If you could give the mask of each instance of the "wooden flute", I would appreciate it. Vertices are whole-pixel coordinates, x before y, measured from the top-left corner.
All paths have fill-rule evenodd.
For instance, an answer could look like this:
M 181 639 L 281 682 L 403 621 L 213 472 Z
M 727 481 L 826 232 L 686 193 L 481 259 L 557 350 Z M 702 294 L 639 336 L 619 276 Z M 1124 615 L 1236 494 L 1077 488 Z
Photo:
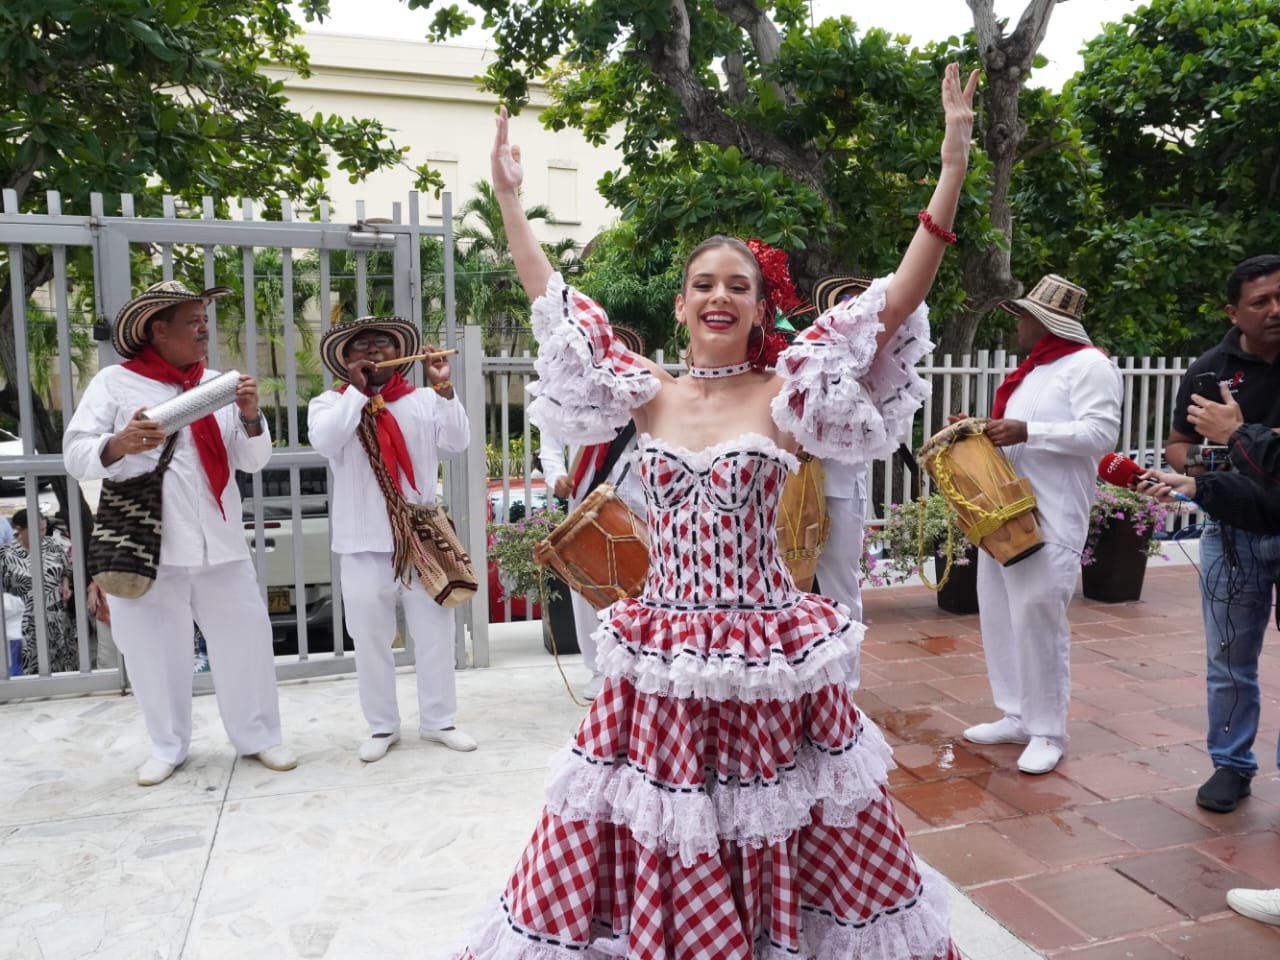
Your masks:
M 424 359 L 435 359 L 441 357 L 453 355 L 459 352 L 456 348 L 447 350 L 425 353 L 376 362 L 375 367 L 380 368 L 398 365 L 412 361 Z

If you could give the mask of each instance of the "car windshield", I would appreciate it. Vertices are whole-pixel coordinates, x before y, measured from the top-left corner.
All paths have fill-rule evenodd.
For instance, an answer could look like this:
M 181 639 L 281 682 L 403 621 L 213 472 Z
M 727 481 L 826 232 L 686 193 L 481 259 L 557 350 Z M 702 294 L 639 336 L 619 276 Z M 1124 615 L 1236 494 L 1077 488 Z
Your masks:
M 263 518 L 270 520 L 289 519 L 292 515 L 290 473 L 289 469 L 269 469 L 262 471 Z M 327 470 L 323 467 L 304 467 L 299 469 L 299 498 L 302 517 L 324 516 L 328 513 L 327 490 Z M 254 512 L 253 489 L 253 474 L 237 471 L 236 479 L 243 503 L 243 518 L 252 520 Z

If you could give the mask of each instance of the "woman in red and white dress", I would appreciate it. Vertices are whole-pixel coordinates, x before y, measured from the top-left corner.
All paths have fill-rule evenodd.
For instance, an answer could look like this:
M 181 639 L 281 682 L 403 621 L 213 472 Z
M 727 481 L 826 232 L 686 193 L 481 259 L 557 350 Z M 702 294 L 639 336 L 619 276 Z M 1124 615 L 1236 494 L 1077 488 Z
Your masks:
M 569 745 L 553 760 L 542 817 L 505 890 L 461 957 L 515 960 L 592 957 L 698 960 L 829 958 L 959 959 L 949 935 L 945 886 L 913 857 L 885 787 L 892 753 L 874 724 L 855 708 L 844 680 L 846 659 L 855 655 L 864 630 L 838 604 L 797 590 L 776 549 L 775 517 L 786 472 L 797 469 L 797 445 L 819 456 L 860 462 L 895 448 L 928 389 L 912 368 L 931 348 L 924 300 L 940 262 L 966 171 L 976 73 L 963 85 L 953 64 L 941 84 L 946 123 L 939 182 L 896 274 L 824 314 L 788 348 L 772 330 L 772 296 L 790 283 L 769 249 L 720 236 L 700 245 L 688 260 L 675 315 L 689 331 L 689 374 L 675 378 L 614 339 L 602 309 L 554 273 L 522 213 L 520 151 L 508 144 L 506 111 L 499 116 L 492 179 L 522 283 L 532 300 L 539 373 L 528 415 L 543 430 L 589 442 L 607 440 L 626 418 L 635 418 L 651 548 L 649 576 L 641 596 L 612 605 L 597 635 L 604 686 Z

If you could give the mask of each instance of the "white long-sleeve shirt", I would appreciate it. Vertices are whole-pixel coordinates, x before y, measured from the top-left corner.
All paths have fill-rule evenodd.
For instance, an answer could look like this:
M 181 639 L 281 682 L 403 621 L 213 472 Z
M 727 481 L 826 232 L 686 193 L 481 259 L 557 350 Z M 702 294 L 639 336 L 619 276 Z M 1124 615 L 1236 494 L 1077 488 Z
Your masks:
M 1027 441 L 1002 448 L 1015 472 L 1030 479 L 1036 496 L 1045 541 L 1058 543 L 1076 551 L 1082 549 L 1087 538 L 1090 507 L 1095 493 L 1098 459 L 1114 449 L 1119 432 L 1123 391 L 1122 378 L 1114 363 L 1100 351 L 1090 349 L 1076 352 L 1031 370 L 1010 396 L 1004 417 L 1027 422 Z
M 392 552 L 393 544 L 385 499 L 356 432 L 367 397 L 353 387 L 341 392 L 329 390 L 309 401 L 308 432 L 312 447 L 330 461 L 333 477 L 329 498 L 333 551 L 337 553 Z M 434 503 L 440 455 L 454 455 L 467 449 L 470 428 L 468 418 L 459 399 L 446 400 L 432 390 L 420 388 L 385 406 L 397 421 L 413 466 L 416 490 L 400 477 L 406 501 L 421 504 Z
M 622 455 L 617 459 L 604 480 L 615 486 L 617 494 L 625 503 L 643 517 L 645 510 L 644 492 L 639 477 L 639 471 L 634 468 L 636 442 L 634 434 Z M 569 467 L 575 463 L 582 447 L 569 446 L 566 458 L 566 444 L 549 434 L 543 433 L 539 450 L 539 457 L 548 491 L 552 490 L 560 477 L 569 475 Z M 585 496 L 584 490 L 573 490 L 569 499 L 575 507 Z M 595 471 L 589 468 L 582 481 L 583 488 L 588 484 Z M 619 477 L 623 482 L 619 488 Z
M 163 479 L 161 565 L 199 567 L 249 558 L 244 536 L 241 499 L 234 477 L 234 470 L 252 472 L 261 469 L 271 457 L 271 438 L 264 419 L 261 435 L 249 437 L 233 404 L 214 412 L 233 474 L 221 494 L 221 511 L 211 490 L 189 426 L 179 431 L 173 456 Z M 149 379 L 118 364 L 104 368 L 92 379 L 66 427 L 63 440 L 63 457 L 68 472 L 79 480 L 124 480 L 155 469 L 164 445 L 143 453 L 126 455 L 109 465 L 102 464 L 101 453 L 113 434 L 123 429 L 139 408 L 151 408 L 180 394 L 180 386 Z M 216 371 L 205 370 L 202 383 L 219 376 Z

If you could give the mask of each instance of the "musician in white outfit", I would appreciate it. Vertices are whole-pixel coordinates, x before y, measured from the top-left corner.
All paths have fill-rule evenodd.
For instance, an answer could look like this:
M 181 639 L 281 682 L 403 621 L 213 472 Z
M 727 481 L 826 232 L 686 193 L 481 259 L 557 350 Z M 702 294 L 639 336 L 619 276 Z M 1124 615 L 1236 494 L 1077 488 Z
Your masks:
M 994 702 L 1003 717 L 965 729 L 964 737 L 974 743 L 1025 743 L 1017 768 L 1027 774 L 1045 774 L 1056 767 L 1066 746 L 1070 691 L 1068 606 L 1072 597 L 1086 540 L 1099 458 L 1113 450 L 1118 436 L 1123 392 L 1121 376 L 1113 361 L 1093 346 L 1080 321 L 1087 292 L 1060 277 L 1049 274 L 1026 297 L 1001 304 L 1018 318 L 1018 343 L 1028 356 L 997 390 L 987 435 L 1004 452 L 1016 474 L 1031 479 L 1044 545 L 1039 551 L 1005 568 L 984 552 L 979 555 L 978 588 L 982 637 Z
M 451 366 L 444 356 L 422 359 L 427 386 L 417 389 L 404 378 L 414 361 L 378 367 L 379 363 L 436 349 L 430 345 L 420 349 L 420 336 L 415 325 L 397 317 L 369 317 L 336 326 L 326 333 L 320 346 L 323 363 L 342 384 L 310 400 L 307 426 L 311 445 L 329 460 L 333 479 L 329 500 L 333 551 L 341 555 L 341 589 L 346 626 L 354 640 L 359 697 L 370 735 L 357 750 L 361 761 L 379 761 L 400 738 L 401 724 L 395 685 L 394 649 L 397 600 L 401 601 L 414 650 L 420 737 L 458 751 L 476 750 L 476 740 L 454 726 L 457 709 L 453 657 L 455 612 L 436 603 L 409 564 L 408 583 L 397 577 L 393 562 L 394 541 L 387 503 L 357 430 L 367 410 L 374 417 L 383 464 L 406 501 L 415 504 L 435 503 L 439 458 L 465 451 L 469 438 L 469 421 L 449 379 Z
M 163 478 L 161 550 L 154 585 L 138 599 L 110 597 L 113 636 L 124 660 L 152 742 L 153 755 L 137 770 L 137 782 L 145 787 L 164 781 L 187 759 L 191 736 L 193 622 L 206 638 L 217 702 L 226 732 L 240 756 L 253 757 L 274 771 L 296 767 L 296 756 L 282 744 L 270 621 L 243 535 L 241 499 L 232 472 L 261 470 L 271 456 L 271 439 L 259 408 L 256 381 L 242 376 L 234 402 L 179 430 L 172 459 Z M 161 424 L 136 415 L 217 376 L 203 366 L 208 352 L 207 302 L 232 291 L 224 287 L 193 293 L 177 281 L 164 281 L 129 301 L 116 316 L 112 344 L 126 362 L 104 368 L 91 380 L 65 430 L 63 449 L 67 471 L 79 480 L 122 480 L 154 470 L 166 441 Z
M 646 516 L 643 489 L 633 465 L 636 440 L 634 424 L 629 423 L 613 444 L 600 444 L 584 447 L 568 445 L 567 439 L 542 434 L 538 454 L 547 488 L 560 498 L 568 499 L 571 511 L 601 482 L 611 483 L 620 499 L 642 518 Z M 569 590 L 578 644 L 589 678 L 579 693 L 587 700 L 594 700 L 602 687 L 603 675 L 597 660 L 597 644 L 592 636 L 599 625 L 599 612 L 578 592 Z M 643 339 L 634 330 L 614 324 L 614 333 L 628 349 L 640 356 L 645 356 Z

